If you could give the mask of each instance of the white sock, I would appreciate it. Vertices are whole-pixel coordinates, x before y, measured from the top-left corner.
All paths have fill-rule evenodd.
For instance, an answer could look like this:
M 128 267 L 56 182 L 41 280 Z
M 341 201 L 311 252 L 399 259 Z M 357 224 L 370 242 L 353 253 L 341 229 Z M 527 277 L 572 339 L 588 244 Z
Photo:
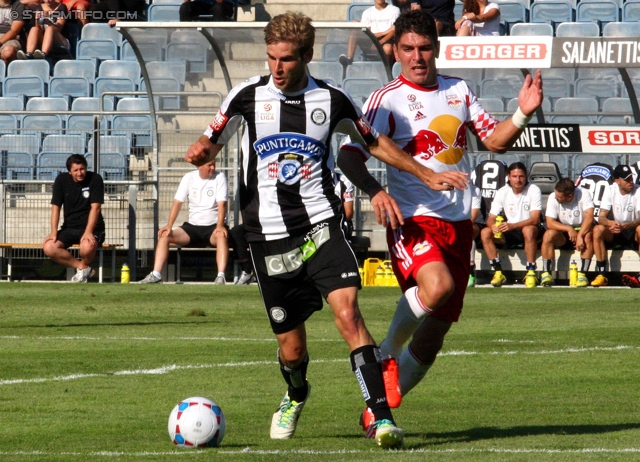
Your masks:
M 399 379 L 402 395 L 404 396 L 418 384 L 425 376 L 432 364 L 426 365 L 419 363 L 411 353 L 409 348 L 406 348 L 401 354 L 398 367 L 400 376 Z
M 418 296 L 418 286 L 409 289 L 403 294 L 399 301 L 395 312 L 390 324 L 387 335 L 379 347 L 383 357 L 391 355 L 394 359 L 399 357 L 406 342 L 420 325 L 428 313 L 432 311 L 422 303 Z
M 157 278 L 161 278 L 162 277 L 161 273 L 154 270 L 153 272 L 152 270 L 152 274 Z
M 224 272 L 223 272 L 218 272 L 217 276 L 223 276 L 224 278 L 225 274 Z
M 470 263 L 475 263 L 476 245 L 476 243 L 474 239 L 472 242 L 472 245 L 470 253 Z

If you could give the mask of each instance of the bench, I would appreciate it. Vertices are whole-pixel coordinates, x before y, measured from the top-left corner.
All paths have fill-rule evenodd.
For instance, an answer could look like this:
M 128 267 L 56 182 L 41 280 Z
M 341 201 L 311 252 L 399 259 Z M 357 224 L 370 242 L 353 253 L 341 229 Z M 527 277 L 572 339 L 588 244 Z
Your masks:
M 42 249 L 42 244 L 26 243 L 0 243 L 0 247 L 3 251 L 4 255 L 7 259 L 7 272 L 6 277 L 8 281 L 12 281 L 13 249 Z M 103 283 L 104 250 L 111 251 L 111 256 L 112 282 L 115 281 L 115 276 L 116 256 L 115 252 L 118 247 L 122 247 L 122 244 L 102 244 L 102 246 L 98 248 L 99 261 L 98 272 L 98 277 L 99 283 Z M 71 248 L 79 249 L 79 245 L 75 244 Z
M 185 247 L 173 244 L 171 244 L 169 248 L 170 252 L 175 250 L 176 254 L 176 264 L 175 283 L 181 283 L 181 276 L 182 254 L 183 251 L 211 251 L 216 252 L 217 248 L 212 246 L 202 247 Z M 233 248 L 229 246 L 229 252 L 231 256 Z
M 608 250 L 608 271 L 615 272 L 635 273 L 640 272 L 640 258 L 636 250 Z M 526 271 L 526 256 L 523 249 L 499 249 L 499 254 L 501 261 L 503 270 L 508 271 Z M 569 270 L 570 263 L 573 259 L 580 264 L 580 253 L 574 250 L 555 250 L 556 266 L 556 270 L 561 272 Z M 480 249 L 476 251 L 475 261 L 477 270 L 491 270 L 488 260 L 484 251 Z M 538 270 L 542 270 L 542 258 L 538 250 L 538 257 L 536 261 Z M 595 255 L 592 261 L 591 271 L 594 270 Z

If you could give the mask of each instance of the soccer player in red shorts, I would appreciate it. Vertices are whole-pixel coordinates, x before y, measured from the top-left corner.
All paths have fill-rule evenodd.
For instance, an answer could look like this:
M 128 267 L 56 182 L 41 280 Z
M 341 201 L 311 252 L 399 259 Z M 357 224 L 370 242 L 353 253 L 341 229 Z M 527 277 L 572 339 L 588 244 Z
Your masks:
M 395 230 L 388 228 L 387 237 L 394 269 L 403 292 L 385 339 L 380 346 L 381 353 L 399 359 L 401 395 L 406 395 L 424 376 L 433 363 L 453 322 L 459 320 L 469 276 L 468 261 L 472 238 L 471 209 L 472 193 L 470 188 L 437 191 L 421 184 L 416 177 L 389 167 L 387 173 L 390 195 L 396 200 L 405 222 Z M 462 79 L 438 74 L 436 66 L 439 45 L 435 21 L 426 11 L 420 10 L 403 13 L 395 23 L 395 55 L 402 68 L 401 75 L 371 95 L 364 107 L 367 118 L 378 132 L 388 135 L 400 147 L 420 163 L 438 172 L 470 172 L 466 149 L 468 128 L 492 152 L 503 153 L 513 145 L 542 101 L 542 83 L 539 71 L 533 76 L 527 76 L 518 97 L 519 108 L 511 118 L 501 122 L 492 117 L 482 108 L 473 92 Z M 364 190 L 372 189 L 373 178 L 368 174 L 364 162 L 368 155 L 365 147 L 352 140 L 340 150 L 338 165 L 355 185 Z M 411 343 L 404 349 L 404 343 L 412 337 Z M 353 162 L 353 158 L 360 158 L 362 162 Z

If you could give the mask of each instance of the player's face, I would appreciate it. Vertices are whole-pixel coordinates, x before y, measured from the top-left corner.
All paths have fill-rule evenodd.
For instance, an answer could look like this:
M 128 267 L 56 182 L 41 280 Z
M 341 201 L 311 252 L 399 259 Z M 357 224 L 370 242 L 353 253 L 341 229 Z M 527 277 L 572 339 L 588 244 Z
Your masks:
M 573 199 L 574 195 L 574 193 L 562 193 L 557 191 L 553 191 L 555 192 L 555 196 L 557 201 L 562 204 L 566 204 L 570 203 Z
M 215 161 L 211 161 L 198 167 L 199 172 L 202 179 L 212 178 L 215 172 L 215 168 L 216 166 Z
M 82 182 L 86 176 L 87 169 L 85 165 L 79 164 L 72 164 L 70 169 L 69 172 L 74 182 Z
M 402 75 L 411 82 L 423 86 L 431 86 L 437 84 L 437 75 L 436 60 L 438 43 L 433 43 L 430 37 L 417 34 L 412 32 L 409 32 L 402 35 L 397 43 L 394 46 L 395 59 L 401 63 Z
M 633 182 L 633 178 L 631 177 L 627 180 L 619 178 L 618 178 L 614 180 L 618 185 L 621 192 L 625 194 L 631 193 L 633 190 L 634 183 Z
M 267 45 L 268 64 L 275 86 L 279 89 L 285 92 L 295 92 L 303 89 L 307 83 L 306 64 L 310 61 L 313 54 L 313 49 L 301 56 L 296 44 L 288 42 L 275 42 Z
M 526 185 L 527 180 L 526 175 L 524 171 L 519 169 L 515 169 L 509 172 L 508 179 L 513 191 L 517 194 L 521 193 L 524 189 Z

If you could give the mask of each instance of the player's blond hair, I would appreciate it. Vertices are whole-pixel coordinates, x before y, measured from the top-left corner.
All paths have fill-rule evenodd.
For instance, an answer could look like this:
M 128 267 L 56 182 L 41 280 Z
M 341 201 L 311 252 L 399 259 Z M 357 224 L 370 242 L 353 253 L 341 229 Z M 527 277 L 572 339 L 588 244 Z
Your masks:
M 315 36 L 315 28 L 311 25 L 312 19 L 302 13 L 289 11 L 285 13 L 275 16 L 267 25 L 264 30 L 265 42 L 267 45 L 280 42 L 288 42 L 296 45 L 296 49 L 302 56 L 314 46 Z

